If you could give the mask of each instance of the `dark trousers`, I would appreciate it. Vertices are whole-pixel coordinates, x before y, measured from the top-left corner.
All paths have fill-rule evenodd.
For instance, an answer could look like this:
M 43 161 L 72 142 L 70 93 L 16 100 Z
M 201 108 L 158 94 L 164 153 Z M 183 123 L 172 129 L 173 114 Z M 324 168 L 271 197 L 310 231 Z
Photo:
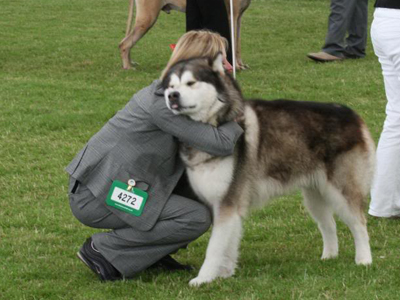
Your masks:
M 352 55 L 358 57 L 364 57 L 368 33 L 368 0 L 331 0 L 331 12 L 329 18 L 328 31 L 325 43 L 322 50 L 325 52 L 335 56 L 341 57 L 345 54 Z M 346 39 L 346 34 L 348 35 Z
M 232 46 L 230 33 L 230 29 L 227 11 L 224 0 L 187 0 L 186 15 L 186 31 L 194 30 L 198 30 L 205 29 L 218 33 L 229 41 L 229 48 L 227 52 L 227 58 L 230 63 L 232 63 Z

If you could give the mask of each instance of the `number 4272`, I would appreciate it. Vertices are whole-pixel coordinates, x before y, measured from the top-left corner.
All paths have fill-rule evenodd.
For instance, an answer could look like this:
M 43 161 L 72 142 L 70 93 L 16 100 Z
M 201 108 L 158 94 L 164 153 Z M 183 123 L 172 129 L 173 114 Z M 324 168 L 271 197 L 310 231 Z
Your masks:
M 134 204 L 137 200 L 137 198 L 133 197 L 132 196 L 125 193 L 121 192 L 117 197 L 122 201 L 127 203 Z

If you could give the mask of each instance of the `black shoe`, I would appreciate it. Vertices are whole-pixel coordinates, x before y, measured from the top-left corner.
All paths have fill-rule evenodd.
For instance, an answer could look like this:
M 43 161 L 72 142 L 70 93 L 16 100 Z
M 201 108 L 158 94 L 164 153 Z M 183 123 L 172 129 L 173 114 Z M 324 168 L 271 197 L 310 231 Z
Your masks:
M 346 52 L 343 52 L 344 57 L 347 59 L 360 59 L 365 57 L 363 56 L 355 55 L 355 54 L 348 52 L 344 51 Z
M 93 243 L 92 238 L 88 238 L 81 248 L 77 253 L 78 258 L 90 268 L 95 274 L 99 276 L 100 280 L 105 281 L 113 281 L 123 279 L 122 274 L 112 266 L 112 264 L 108 262 L 100 252 L 95 248 Z
M 164 257 L 151 266 L 151 268 L 162 268 L 172 271 L 178 270 L 191 271 L 195 269 L 193 267 L 189 265 L 185 265 L 181 264 L 174 259 L 169 255 L 168 255 Z

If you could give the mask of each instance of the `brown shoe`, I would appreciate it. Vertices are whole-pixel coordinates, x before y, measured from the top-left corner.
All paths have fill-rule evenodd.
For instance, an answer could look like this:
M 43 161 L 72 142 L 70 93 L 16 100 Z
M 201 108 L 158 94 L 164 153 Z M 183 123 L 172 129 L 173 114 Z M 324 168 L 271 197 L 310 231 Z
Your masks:
M 314 53 L 310 53 L 306 56 L 313 60 L 319 62 L 328 62 L 339 61 L 344 59 L 344 57 L 339 57 L 320 51 L 322 52 Z

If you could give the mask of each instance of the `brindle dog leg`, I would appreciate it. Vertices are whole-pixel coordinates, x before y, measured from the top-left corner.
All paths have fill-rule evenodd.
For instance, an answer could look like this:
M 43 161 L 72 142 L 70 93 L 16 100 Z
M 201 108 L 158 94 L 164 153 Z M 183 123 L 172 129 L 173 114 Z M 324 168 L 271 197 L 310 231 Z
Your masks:
M 160 11 L 162 7 L 161 1 L 137 0 L 136 4 L 136 16 L 134 28 L 127 35 L 121 42 L 119 46 L 123 64 L 123 69 L 129 69 L 132 67 L 130 57 L 130 49 L 136 44 L 139 39 L 143 37 L 148 30 L 154 25 L 158 17 Z

